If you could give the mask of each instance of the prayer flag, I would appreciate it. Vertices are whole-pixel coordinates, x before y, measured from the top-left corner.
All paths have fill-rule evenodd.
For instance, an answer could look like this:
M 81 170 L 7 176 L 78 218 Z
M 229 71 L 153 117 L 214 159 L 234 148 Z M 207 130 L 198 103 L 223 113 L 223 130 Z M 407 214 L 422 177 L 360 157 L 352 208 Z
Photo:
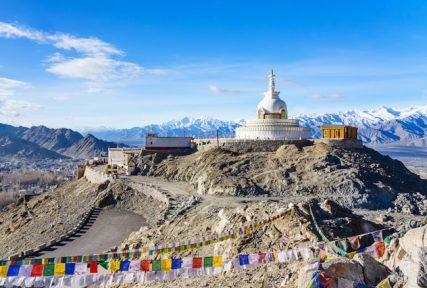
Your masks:
M 91 262 L 89 263 L 90 273 L 98 273 L 98 262 Z
M 261 264 L 265 264 L 266 262 L 266 253 L 261 252 L 259 253 L 258 254 L 258 262 Z
M 172 268 L 173 270 L 178 269 L 180 269 L 182 266 L 182 259 L 180 258 L 176 258 L 178 259 L 172 259 Z
M 320 285 L 320 287 L 328 287 L 334 282 L 334 278 L 330 276 L 324 272 L 320 272 L 319 274 L 318 281 Z
M 161 271 L 161 261 L 159 260 L 153 260 L 151 261 L 152 271 Z
M 378 253 L 378 257 L 382 257 L 384 254 L 385 250 L 385 246 L 384 242 L 377 242 L 373 245 L 375 245 L 377 253 Z
M 359 236 L 355 236 L 351 237 L 347 238 L 347 239 L 349 242 L 351 246 L 354 250 L 356 250 L 360 248 L 360 243 Z
M 140 269 L 140 270 L 145 272 L 150 271 L 150 260 L 142 260 L 140 266 L 141 264 Z
M 172 260 L 170 259 L 162 259 L 161 266 L 162 266 L 161 269 L 163 271 L 170 271 L 172 268 Z
M 242 254 L 244 255 L 239 255 L 239 264 L 242 265 L 240 266 L 249 265 L 249 256 L 246 254 Z
M 18 276 L 26 277 L 30 277 L 31 276 L 32 266 L 33 265 L 24 265 L 20 268 Z
M 182 267 L 185 268 L 192 268 L 193 266 L 193 259 L 190 257 L 184 257 L 182 260 Z
M 20 268 L 20 266 L 18 265 L 10 265 L 7 272 L 7 276 L 10 277 L 14 276 L 18 276 Z
M 54 266 L 56 265 L 52 264 L 46 264 L 45 266 L 44 264 L 43 275 L 44 276 L 53 276 L 54 274 Z
M 382 242 L 383 240 L 383 231 L 382 230 L 378 231 L 372 232 L 372 237 L 373 235 L 374 242 Z
M 309 264 L 304 267 L 305 272 L 312 271 L 316 271 L 318 270 L 320 266 L 320 262 L 317 262 Z
M 377 284 L 376 288 L 392 288 L 391 284 L 390 283 L 388 276 L 387 278 L 382 281 L 378 284 Z
M 286 255 L 286 251 L 280 251 L 278 254 L 278 261 L 279 263 L 283 263 L 285 262 L 287 258 Z
M 87 270 L 87 263 L 76 263 L 75 270 L 75 274 L 80 275 L 86 274 Z
M 249 254 L 249 268 L 254 269 L 257 267 L 258 267 L 259 263 L 259 255 L 257 254 Z
M 7 277 L 8 267 L 9 266 L 2 265 L 4 266 L 0 266 L 0 276 L 1 278 L 5 278 Z
M 120 261 L 116 260 L 112 260 L 114 261 L 110 261 L 110 271 L 115 272 L 115 271 L 119 271 L 120 269 Z
M 65 264 L 63 263 L 57 263 L 59 264 L 55 264 L 54 273 L 55 276 L 63 276 L 65 273 Z
M 201 257 L 194 257 L 193 260 L 192 264 L 192 268 L 197 269 L 202 268 L 203 258 Z
M 65 274 L 68 275 L 74 275 L 75 269 L 75 263 L 66 263 L 65 268 Z
M 99 265 L 106 270 L 110 269 L 109 268 L 109 263 L 106 261 L 102 261 L 98 262 Z
M 213 266 L 216 267 L 222 267 L 223 265 L 223 261 L 222 256 L 214 256 L 213 259 Z
M 211 256 L 209 257 L 204 257 L 203 260 L 203 267 L 213 267 L 213 257 Z
M 130 264 L 130 270 L 134 272 L 140 271 L 140 261 L 138 260 L 133 260 L 135 261 L 131 261 Z
M 129 271 L 130 261 L 121 261 L 120 264 L 120 271 Z

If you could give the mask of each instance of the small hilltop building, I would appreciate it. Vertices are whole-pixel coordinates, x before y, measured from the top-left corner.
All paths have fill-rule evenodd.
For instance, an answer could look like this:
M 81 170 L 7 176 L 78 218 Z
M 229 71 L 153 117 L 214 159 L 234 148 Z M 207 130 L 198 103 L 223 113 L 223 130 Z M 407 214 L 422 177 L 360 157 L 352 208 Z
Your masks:
M 321 128 L 322 138 L 325 139 L 352 139 L 357 140 L 358 138 L 358 128 L 356 127 L 351 126 L 347 125 L 324 125 L 319 128 Z

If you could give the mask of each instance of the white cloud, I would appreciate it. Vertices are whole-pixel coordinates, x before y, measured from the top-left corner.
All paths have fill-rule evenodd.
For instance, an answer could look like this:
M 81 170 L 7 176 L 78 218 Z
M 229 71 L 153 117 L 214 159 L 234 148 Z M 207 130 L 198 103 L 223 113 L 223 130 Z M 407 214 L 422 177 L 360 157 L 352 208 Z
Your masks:
M 15 95 L 17 89 L 25 88 L 29 86 L 27 83 L 20 81 L 8 78 L 0 77 L 0 115 L 9 116 L 20 116 L 20 111 L 25 110 L 32 110 L 41 108 L 41 106 L 30 102 L 10 99 L 11 97 Z
M 239 90 L 234 90 L 222 88 L 214 85 L 209 85 L 208 87 L 210 91 L 214 94 L 220 95 L 223 94 L 237 94 L 243 92 Z
M 41 43 L 49 44 L 59 49 L 76 52 L 78 56 L 67 57 L 57 52 L 50 56 L 45 63 L 47 64 L 46 71 L 65 78 L 81 79 L 86 80 L 87 87 L 87 91 L 93 93 L 100 92 L 106 89 L 110 86 L 114 86 L 114 81 L 118 82 L 141 75 L 143 72 L 158 75 L 163 75 L 164 70 L 159 69 L 145 70 L 137 64 L 118 60 L 112 57 L 125 55 L 124 53 L 108 43 L 94 37 L 86 38 L 80 38 L 72 35 L 61 33 L 50 34 L 42 31 L 22 27 L 8 23 L 0 22 L 0 37 L 9 38 L 26 38 Z
M 312 95 L 304 97 L 309 100 L 316 100 L 314 101 L 323 100 L 334 100 L 347 99 L 348 97 L 344 95 L 338 94 L 322 95 L 318 94 L 314 94 Z

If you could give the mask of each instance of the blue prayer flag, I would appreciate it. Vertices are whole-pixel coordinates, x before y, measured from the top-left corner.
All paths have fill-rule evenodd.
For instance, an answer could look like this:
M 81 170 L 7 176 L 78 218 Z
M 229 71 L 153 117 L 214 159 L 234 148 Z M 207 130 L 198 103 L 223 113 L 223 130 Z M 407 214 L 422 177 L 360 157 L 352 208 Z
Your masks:
M 246 253 L 245 255 L 239 255 L 239 263 L 241 266 L 245 265 L 249 265 L 249 257 Z
M 8 269 L 7 274 L 8 277 L 13 276 L 18 276 L 20 268 L 20 266 L 18 265 L 10 265 Z
M 75 263 L 66 263 L 65 266 L 65 275 L 74 275 L 75 269 Z
M 130 262 L 131 261 L 121 261 L 120 264 L 120 271 L 127 271 L 129 270 Z
M 180 269 L 182 266 L 182 259 L 180 258 L 176 259 L 172 259 L 172 269 Z

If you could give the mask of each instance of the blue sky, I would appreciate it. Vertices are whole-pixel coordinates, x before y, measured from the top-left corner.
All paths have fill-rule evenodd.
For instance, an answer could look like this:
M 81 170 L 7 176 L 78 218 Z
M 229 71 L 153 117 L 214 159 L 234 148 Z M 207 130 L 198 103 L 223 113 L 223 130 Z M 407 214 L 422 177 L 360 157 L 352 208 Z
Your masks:
M 277 87 L 288 106 L 290 114 L 333 112 L 352 109 L 368 109 L 382 105 L 398 107 L 427 103 L 427 4 L 423 1 L 162 1 L 63 1 L 1 1 L 0 6 L 0 122 L 26 126 L 43 124 L 52 127 L 84 128 L 101 126 L 122 128 L 162 122 L 187 116 L 207 116 L 228 120 L 255 118 L 257 105 L 267 87 L 267 76 L 269 69 L 274 68 L 277 75 Z

